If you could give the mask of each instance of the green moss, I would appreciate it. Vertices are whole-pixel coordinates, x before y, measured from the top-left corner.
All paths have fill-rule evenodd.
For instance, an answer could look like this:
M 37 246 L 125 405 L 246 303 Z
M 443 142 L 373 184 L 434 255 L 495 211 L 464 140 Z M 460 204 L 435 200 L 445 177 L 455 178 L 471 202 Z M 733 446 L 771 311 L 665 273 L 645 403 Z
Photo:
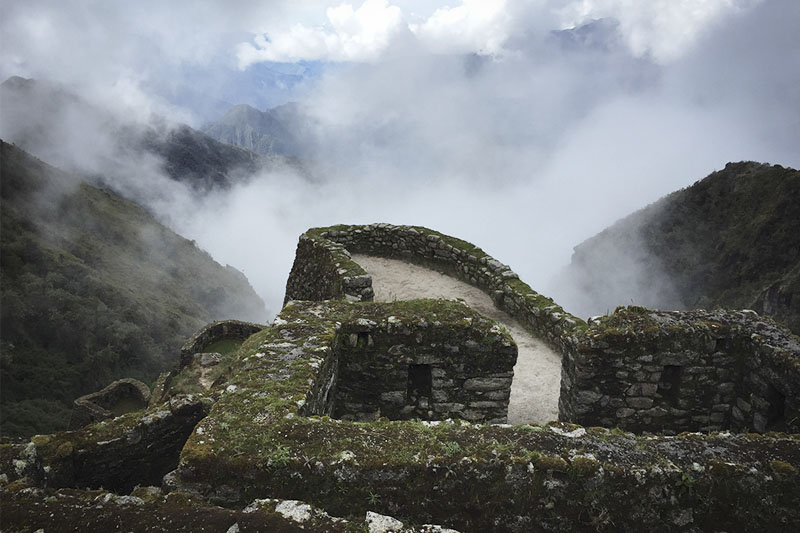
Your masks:
M 794 466 L 784 461 L 778 460 L 774 460 L 770 462 L 770 466 L 773 471 L 778 474 L 789 475 L 794 475 L 798 473 L 798 469 Z
M 579 478 L 586 477 L 590 477 L 596 473 L 600 468 L 600 464 L 597 460 L 587 457 L 578 456 L 571 460 L 569 467 L 569 474 Z
M 221 339 L 205 347 L 203 351 L 212 353 L 216 352 L 222 355 L 226 355 L 231 353 L 238 349 L 241 345 L 242 341 L 237 339 L 225 338 L 226 339 Z
M 536 458 L 535 465 L 536 467 L 544 470 L 560 472 L 567 472 L 569 468 L 568 463 L 562 458 L 543 455 Z

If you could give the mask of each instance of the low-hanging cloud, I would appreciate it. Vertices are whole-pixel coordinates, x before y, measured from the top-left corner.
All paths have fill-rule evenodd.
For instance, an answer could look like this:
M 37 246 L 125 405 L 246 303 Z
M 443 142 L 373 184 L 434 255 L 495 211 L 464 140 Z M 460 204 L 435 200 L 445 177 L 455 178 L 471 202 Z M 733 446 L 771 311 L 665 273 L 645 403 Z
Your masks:
M 422 14 L 413 21 L 405 9 L 403 22 L 374 59 L 345 64 L 325 74 L 300 102 L 313 126 L 309 134 L 315 150 L 309 179 L 288 168 L 265 172 L 214 196 L 199 197 L 168 188 L 152 207 L 168 224 L 212 253 L 218 261 L 242 268 L 274 313 L 279 309 L 298 234 L 309 227 L 341 223 L 389 222 L 426 225 L 474 242 L 516 270 L 533 288 L 558 299 L 568 291 L 550 281 L 569 260 L 572 247 L 632 211 L 735 160 L 753 159 L 800 167 L 800 107 L 797 94 L 800 44 L 792 20 L 798 20 L 798 4 L 790 0 L 708 2 L 704 11 L 689 10 L 686 3 L 656 3 L 669 13 L 660 15 L 649 3 L 588 0 L 581 2 L 495 2 L 496 13 L 466 27 L 468 35 L 454 36 L 455 22 L 467 20 L 480 3 L 468 2 Z M 365 4 L 340 13 L 343 18 L 318 32 L 339 36 L 364 36 L 358 25 L 347 26 Z M 253 32 L 267 37 L 254 50 L 262 52 L 291 33 L 292 23 Z M 570 22 L 589 23 L 592 17 L 614 15 L 618 20 L 590 24 L 570 34 L 552 33 Z M 151 192 L 163 175 L 155 164 L 142 167 Z M 231 56 L 241 38 L 227 40 Z M 372 4 L 385 10 L 403 2 Z M 131 187 L 146 180 L 132 174 Z M 312 22 L 302 22 L 303 27 L 317 32 Z
M 287 31 L 279 33 L 269 40 L 261 34 L 255 37 L 255 46 L 249 43 L 243 43 L 238 46 L 237 53 L 240 68 L 245 68 L 258 61 L 277 61 L 292 62 L 307 59 L 321 59 L 333 61 L 373 61 L 379 58 L 396 34 L 402 31 L 402 11 L 396 6 L 390 5 L 387 0 L 367 0 L 355 10 L 351 4 L 344 4 L 334 7 L 329 7 L 326 12 L 331 31 L 320 28 L 310 28 L 301 24 L 295 24 Z

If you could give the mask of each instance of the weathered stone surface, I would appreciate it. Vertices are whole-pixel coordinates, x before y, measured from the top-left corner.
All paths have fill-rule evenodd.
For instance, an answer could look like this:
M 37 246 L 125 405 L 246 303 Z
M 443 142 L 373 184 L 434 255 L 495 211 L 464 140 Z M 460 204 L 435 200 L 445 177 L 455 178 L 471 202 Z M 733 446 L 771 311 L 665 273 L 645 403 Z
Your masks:
M 65 487 L 108 488 L 124 492 L 129 491 L 135 486 L 159 484 L 165 473 L 175 468 L 180 450 L 197 423 L 207 413 L 207 404 L 200 398 L 189 396 L 179 396 L 170 400 L 168 404 L 89 425 L 79 430 L 50 435 L 37 435 L 20 455 L 27 466 L 22 469 L 48 487 Z
M 205 326 L 189 339 L 186 342 L 181 348 L 180 363 L 181 368 L 191 364 L 196 353 L 201 353 L 209 346 L 214 343 L 223 339 L 234 339 L 240 341 L 244 340 L 260 330 L 264 329 L 264 325 L 234 320 L 225 320 L 211 323 Z
M 115 381 L 100 391 L 80 397 L 75 400 L 72 415 L 70 421 L 70 429 L 77 429 L 94 422 L 110 418 L 134 411 L 146 408 L 150 402 L 151 394 L 149 387 L 145 384 L 138 380 L 127 378 Z
M 219 364 L 222 357 L 220 353 L 213 352 L 215 353 L 199 353 L 195 354 L 195 358 L 197 358 L 200 365 L 204 367 L 213 366 Z
M 402 406 L 401 412 L 420 418 L 484 419 L 491 404 L 502 404 L 506 390 L 481 390 L 487 382 L 473 381 L 469 392 L 464 385 L 474 378 L 510 382 L 513 375 L 505 366 L 510 344 L 477 315 L 466 316 L 463 306 L 431 301 L 380 304 L 299 301 L 287 306 L 272 327 L 259 332 L 221 366 L 227 367 L 200 402 L 202 412 L 193 420 L 197 397 L 175 396 L 165 405 L 72 432 L 38 437 L 26 446 L 0 445 L 0 491 L 4 530 L 114 530 L 141 523 L 144 530 L 197 531 L 365 531 L 367 511 L 397 518 L 408 531 L 453 531 L 423 523 L 439 523 L 465 531 L 744 531 L 764 529 L 794 532 L 800 519 L 800 448 L 797 435 L 680 434 L 670 438 L 556 423 L 544 427 L 471 424 L 461 420 L 390 420 L 378 418 L 380 402 L 395 403 L 414 391 L 420 402 Z M 675 433 L 694 424 L 706 431 L 726 425 L 726 405 L 742 428 L 770 425 L 773 412 L 793 413 L 794 398 L 782 397 L 796 364 L 781 337 L 758 325 L 756 336 L 730 335 L 726 323 L 695 323 L 691 334 L 673 314 L 651 312 L 656 323 L 633 320 L 634 336 L 612 317 L 598 319 L 587 332 L 537 295 L 520 296 L 521 286 L 497 287 L 486 255 L 473 247 L 468 254 L 447 238 L 406 227 L 397 235 L 376 239 L 398 227 L 377 224 L 366 229 L 329 230 L 351 245 L 364 237 L 377 246 L 411 251 L 416 244 L 404 236 L 423 236 L 433 262 L 439 249 L 466 265 L 474 284 L 485 284 L 508 309 L 516 309 L 564 349 L 567 389 L 585 393 L 582 404 L 562 393 L 563 408 L 598 416 L 600 424 L 660 427 Z M 134 483 L 147 484 L 176 464 L 154 466 L 153 450 L 169 449 L 165 442 L 181 447 L 179 463 L 163 480 L 165 496 L 138 488 L 129 495 L 98 492 L 87 501 L 87 490 L 54 491 L 46 486 L 112 486 L 126 492 Z M 354 372 L 376 392 L 375 401 L 353 395 L 337 402 L 346 372 Z M 377 417 L 373 423 L 355 423 L 329 417 L 342 402 L 354 410 L 353 418 Z M 696 391 L 707 391 L 711 402 L 698 411 L 695 396 L 685 394 L 687 383 Z M 760 359 L 739 360 L 736 352 L 755 341 Z M 724 333 L 710 356 L 705 332 Z M 334 264 L 333 282 L 350 274 L 344 264 Z M 680 338 L 676 346 L 657 334 L 662 329 Z M 458 393 L 473 393 L 471 400 L 442 402 Z M 744 371 L 731 368 L 721 375 L 719 365 L 743 363 Z M 391 356 L 390 346 L 410 346 L 409 351 Z M 735 383 L 732 391 L 718 391 L 716 383 Z M 683 376 L 673 367 L 683 366 L 699 369 Z M 430 371 L 410 370 L 409 365 L 432 365 Z M 120 471 L 137 473 L 120 480 Z M 443 333 L 447 340 L 427 338 Z M 422 393 L 430 383 L 430 398 Z
M 434 268 L 467 282 L 487 292 L 501 309 L 513 316 L 540 338 L 561 349 L 567 336 L 586 327 L 582 320 L 567 313 L 550 299 L 536 293 L 506 266 L 470 243 L 419 226 L 398 226 L 387 224 L 360 225 L 310 229 L 300 237 L 294 264 L 287 283 L 285 302 L 292 300 L 312 300 L 343 299 L 353 301 L 372 301 L 371 278 L 367 294 L 352 287 L 350 280 L 358 279 L 360 284 L 366 284 L 368 274 L 350 258 L 350 253 L 361 253 L 375 256 L 394 257 Z
M 407 306 L 418 313 L 411 319 L 402 312 L 370 315 L 370 319 L 342 322 L 337 333 L 345 342 L 335 343 L 338 373 L 330 376 L 336 383 L 333 413 L 335 417 L 350 420 L 367 420 L 382 416 L 393 420 L 417 418 L 434 419 L 466 417 L 473 421 L 485 421 L 506 418 L 510 391 L 511 377 L 487 378 L 482 376 L 513 375 L 513 367 L 516 361 L 516 347 L 500 329 L 493 329 L 494 323 L 459 303 L 438 304 L 427 300 L 422 306 L 417 303 L 396 305 L 399 312 Z M 469 412 L 444 408 L 453 404 L 470 406 Z M 476 344 L 481 339 L 481 356 L 465 347 Z M 488 389 L 499 394 L 494 399 L 483 396 Z M 436 311 L 438 305 L 449 311 L 450 318 Z M 377 305 L 363 307 L 364 312 L 382 309 Z M 441 348 L 445 341 L 451 349 L 444 355 Z M 411 340 L 406 332 L 412 330 L 416 332 Z
M 800 431 L 800 341 L 781 328 L 749 313 L 726 311 L 661 312 L 637 308 L 620 308 L 613 315 L 596 319 L 583 336 L 577 337 L 562 359 L 562 383 L 559 407 L 561 420 L 591 425 L 610 420 L 621 428 L 635 431 L 672 432 L 727 429 L 735 431 Z M 591 401 L 601 394 L 610 400 L 605 404 Z M 712 351 L 708 350 L 708 339 L 715 339 Z M 636 369 L 642 369 L 631 373 L 619 368 Z

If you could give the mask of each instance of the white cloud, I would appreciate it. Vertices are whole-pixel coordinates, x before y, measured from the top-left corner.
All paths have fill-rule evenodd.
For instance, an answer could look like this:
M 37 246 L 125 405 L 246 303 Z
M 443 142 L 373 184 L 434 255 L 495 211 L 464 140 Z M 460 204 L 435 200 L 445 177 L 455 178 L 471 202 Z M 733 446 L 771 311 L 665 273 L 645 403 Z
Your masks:
M 730 14 L 739 12 L 762 1 L 761 0 L 580 0 L 571 2 L 559 10 L 563 20 L 563 27 L 573 27 L 594 19 L 609 17 L 620 20 L 620 30 L 631 51 L 638 56 L 649 56 L 660 62 L 667 62 L 678 58 L 697 41 L 699 37 L 715 27 Z
M 327 26 L 311 26 L 299 23 L 290 27 L 275 25 L 249 43 L 242 43 L 236 48 L 240 69 L 260 61 L 293 61 L 315 59 L 334 61 L 374 62 L 380 60 L 396 38 L 409 32 L 431 53 L 477 53 L 485 55 L 502 55 L 509 38 L 523 38 L 532 31 L 574 27 L 598 18 L 614 18 L 620 21 L 619 28 L 624 40 L 635 56 L 651 58 L 659 62 L 668 62 L 681 57 L 697 40 L 732 14 L 759 3 L 763 0 L 567 0 L 463 0 L 453 7 L 436 2 L 439 6 L 429 14 L 405 13 L 402 9 L 416 9 L 417 4 L 396 0 L 403 8 L 384 0 L 365 0 L 357 10 L 349 2 L 327 8 Z
M 545 282 L 569 258 L 571 247 L 632 210 L 697 179 L 730 160 L 749 159 L 799 166 L 798 73 L 798 0 L 768 0 L 734 17 L 750 1 L 514 0 L 495 2 L 451 1 L 451 7 L 398 0 L 347 5 L 330 2 L 272 2 L 260 12 L 235 13 L 223 3 L 203 2 L 200 12 L 170 3 L 130 4 L 126 12 L 43 2 L 14 5 L 0 21 L 0 67 L 19 59 L 30 69 L 18 74 L 82 81 L 109 93 L 109 98 L 146 109 L 148 81 L 173 78 L 181 83 L 179 64 L 205 61 L 211 48 L 219 55 L 230 54 L 250 31 L 263 36 L 246 49 L 245 63 L 264 60 L 267 53 L 352 61 L 356 64 L 330 69 L 309 92 L 305 102 L 320 126 L 314 132 L 322 167 L 319 183 L 310 183 L 295 175 L 258 177 L 203 205 L 189 199 L 182 210 L 167 189 L 143 181 L 152 165 L 128 165 L 141 187 L 166 198 L 157 212 L 172 219 L 176 228 L 208 249 L 216 259 L 243 268 L 273 309 L 279 307 L 298 234 L 309 227 L 338 223 L 382 221 L 428 225 L 485 246 L 488 252 L 513 266 L 528 283 L 561 301 L 557 290 L 548 291 Z M 636 59 L 619 47 L 562 47 L 560 38 L 549 38 L 549 30 L 568 27 L 599 17 L 617 17 L 624 41 L 640 56 Z M 92 138 L 80 132 L 69 146 L 54 146 L 86 157 Z M 256 227 L 263 245 L 245 246 L 234 236 L 251 235 Z M 189 22 L 168 32 L 178 10 L 191 12 Z M 482 50 L 503 55 L 502 61 L 460 55 Z
M 355 10 L 352 5 L 345 3 L 327 9 L 326 13 L 332 31 L 322 27 L 310 27 L 297 23 L 287 31 L 274 33 L 269 39 L 262 35 L 255 37 L 255 46 L 250 43 L 242 43 L 236 48 L 240 68 L 245 68 L 251 64 L 260 61 L 297 61 L 307 59 L 322 59 L 332 61 L 348 61 L 365 62 L 377 60 L 389 45 L 391 41 L 404 27 L 402 11 L 396 6 L 389 4 L 387 0 L 367 0 Z
M 432 51 L 442 53 L 466 53 L 477 52 L 489 54 L 499 54 L 508 35 L 508 30 L 512 19 L 507 0 L 463 0 L 462 4 L 456 7 L 445 7 L 438 9 L 423 23 L 410 25 L 411 31 Z

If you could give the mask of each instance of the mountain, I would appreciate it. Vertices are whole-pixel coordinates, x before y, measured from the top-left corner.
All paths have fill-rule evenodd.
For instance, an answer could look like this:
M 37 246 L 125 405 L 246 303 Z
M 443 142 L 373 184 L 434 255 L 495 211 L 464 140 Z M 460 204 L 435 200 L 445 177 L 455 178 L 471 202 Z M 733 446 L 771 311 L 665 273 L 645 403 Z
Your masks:
M 275 155 L 268 157 L 218 141 L 185 125 L 174 125 L 156 117 L 125 117 L 90 102 L 67 88 L 49 82 L 13 77 L 0 84 L 0 106 L 3 110 L 0 120 L 0 137 L 68 171 L 101 176 L 108 184 L 118 183 L 124 189 L 130 175 L 139 176 L 144 173 L 158 174 L 189 185 L 197 191 L 206 192 L 215 188 L 226 187 L 245 179 L 261 169 L 270 169 L 297 163 Z
M 262 111 L 245 104 L 234 106 L 220 119 L 204 127 L 203 132 L 217 140 L 235 146 L 241 147 L 263 155 L 279 155 L 298 158 L 309 156 L 312 137 L 311 134 L 313 122 L 297 103 L 288 103 L 274 108 Z
M 621 34 L 619 28 L 619 21 L 612 18 L 604 18 L 592 20 L 584 24 L 568 29 L 551 31 L 549 37 L 551 41 L 566 50 L 589 50 L 605 52 L 622 49 L 623 45 Z
M 220 266 L 208 254 L 155 221 L 145 209 L 106 190 L 95 188 L 76 176 L 51 167 L 14 146 L 0 141 L 0 297 L 3 301 L 0 310 L 0 430 L 4 435 L 21 436 L 64 429 L 75 397 L 92 392 L 121 377 L 135 377 L 150 383 L 160 372 L 172 366 L 184 340 L 208 322 L 221 318 L 264 319 L 264 306 L 243 275 L 233 268 Z
M 622 220 L 576 247 L 561 284 L 572 288 L 570 297 L 562 303 L 580 313 L 597 314 L 631 302 L 645 306 L 667 309 L 710 308 L 717 307 L 753 309 L 788 325 L 793 332 L 800 333 L 800 172 L 791 168 L 751 162 L 729 164 L 688 188 L 673 193 Z

